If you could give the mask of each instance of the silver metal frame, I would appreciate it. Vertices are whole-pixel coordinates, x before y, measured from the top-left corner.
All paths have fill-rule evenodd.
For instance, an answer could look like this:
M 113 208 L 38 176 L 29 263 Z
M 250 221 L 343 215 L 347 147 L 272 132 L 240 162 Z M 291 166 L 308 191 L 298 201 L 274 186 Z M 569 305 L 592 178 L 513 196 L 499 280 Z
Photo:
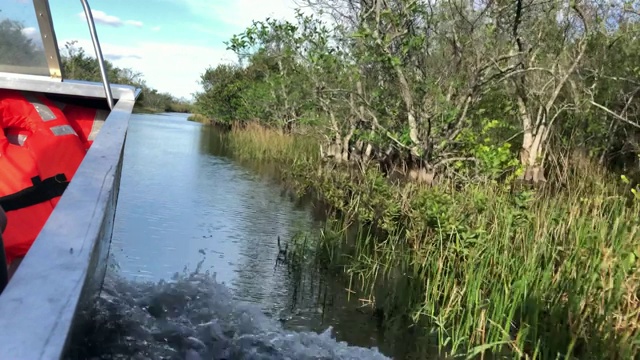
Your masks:
M 84 9 L 101 73 L 103 84 L 103 91 L 96 87 L 96 82 L 64 79 L 61 59 L 48 0 L 33 0 L 34 7 L 40 30 L 50 73 L 50 77 L 27 74 L 0 72 L 0 88 L 33 91 L 48 93 L 74 95 L 95 98 L 106 98 L 111 110 L 114 106 L 114 101 L 120 98 L 124 92 L 134 91 L 134 98 L 137 98 L 141 90 L 130 86 L 109 84 L 103 57 L 91 11 L 87 0 L 81 0 Z
M 93 44 L 100 70 L 103 82 L 103 84 L 108 104 L 110 109 L 113 109 L 114 104 L 110 86 L 109 83 L 105 65 L 94 22 L 91 10 L 87 1 L 88 0 L 80 0 L 83 6 L 85 14 L 91 35 Z
M 33 0 L 33 6 L 34 6 L 45 52 L 47 63 L 49 68 L 50 76 L 55 79 L 62 80 L 63 76 L 62 71 L 61 60 L 58 47 L 57 40 L 54 29 L 50 8 L 47 0 Z
M 0 88 L 19 90 L 33 91 L 47 93 L 78 96 L 92 98 L 104 99 L 105 95 L 104 90 L 99 83 L 79 80 L 65 80 L 61 82 L 51 78 L 42 76 L 7 73 L 0 72 Z M 114 99 L 119 99 L 131 92 L 136 92 L 136 88 L 128 85 L 111 85 L 110 87 L 113 91 L 113 95 Z
M 64 80 L 48 0 L 33 0 L 42 36 L 51 77 L 43 76 L 0 72 L 0 88 L 30 91 L 46 94 L 66 95 L 78 99 L 107 99 L 111 111 L 99 133 L 60 200 L 11 280 L 0 296 L 0 358 L 5 359 L 59 359 L 64 356 L 74 328 L 83 317 L 84 311 L 90 308 L 101 287 L 106 270 L 118 195 L 124 148 L 129 119 L 140 90 L 131 86 L 109 85 L 92 17 L 86 0 L 82 0 L 94 43 L 103 78 L 103 84 L 84 81 Z
M 45 52 L 50 78 L 57 81 L 65 81 L 62 67 L 61 59 L 48 0 L 33 0 L 33 5 L 35 10 Z M 103 82 L 104 94 L 110 109 L 114 109 L 114 98 L 112 88 L 109 82 L 106 68 L 93 17 L 90 6 L 87 0 L 80 0 L 83 7 L 92 40 L 93 46 Z M 22 77 L 22 74 L 18 74 L 0 73 L 0 77 L 6 74 L 7 77 Z
M 92 299 L 99 291 L 105 274 L 118 193 L 122 158 L 129 118 L 135 102 L 136 90 L 122 88 L 119 99 L 62 197 L 16 272 L 0 297 L 0 354 L 3 359 L 60 359 L 65 353 L 73 328 L 83 311 L 92 304 Z M 95 88 L 90 92 L 95 93 L 101 90 L 98 83 L 92 84 L 72 84 L 80 89 Z

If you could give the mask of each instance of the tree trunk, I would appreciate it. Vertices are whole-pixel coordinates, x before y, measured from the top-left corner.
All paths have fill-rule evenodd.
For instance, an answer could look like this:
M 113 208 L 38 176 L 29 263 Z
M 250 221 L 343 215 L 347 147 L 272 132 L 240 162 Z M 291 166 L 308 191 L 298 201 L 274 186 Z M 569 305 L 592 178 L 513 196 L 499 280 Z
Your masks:
M 544 171 L 543 160 L 547 134 L 548 134 L 548 130 L 543 124 L 537 128 L 535 132 L 530 128 L 525 130 L 523 140 L 522 148 L 520 154 L 520 161 L 524 171 L 521 177 L 522 180 L 536 184 L 542 182 L 546 182 Z
M 341 145 L 341 162 L 345 162 L 345 163 L 349 161 L 349 139 L 350 138 L 346 137 L 343 139 L 343 143 Z
M 422 167 L 417 167 L 410 169 L 408 175 L 409 179 L 416 182 L 416 183 L 430 185 L 434 185 L 435 181 L 435 173 L 433 170 L 420 166 Z
M 331 160 L 339 163 L 342 159 L 342 150 L 340 142 L 329 142 L 324 146 L 320 145 L 321 158 L 324 160 Z
M 349 132 L 344 136 L 342 138 L 341 148 L 342 154 L 341 154 L 343 163 L 344 162 L 348 162 L 350 158 L 350 146 L 351 138 L 352 138 L 355 131 L 355 124 L 353 120 L 349 120 L 351 121 Z

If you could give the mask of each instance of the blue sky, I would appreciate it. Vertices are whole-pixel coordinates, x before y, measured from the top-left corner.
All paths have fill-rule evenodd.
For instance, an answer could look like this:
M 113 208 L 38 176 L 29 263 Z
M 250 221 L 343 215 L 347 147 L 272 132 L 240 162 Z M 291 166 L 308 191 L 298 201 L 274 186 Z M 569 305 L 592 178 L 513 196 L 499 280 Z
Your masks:
M 296 0 L 91 0 L 90 2 L 104 56 L 118 66 L 132 68 L 143 73 L 148 85 L 164 92 L 169 92 L 176 96 L 190 98 L 191 94 L 199 90 L 198 79 L 207 67 L 236 60 L 234 54 L 226 50 L 223 42 L 250 25 L 252 20 L 262 20 L 269 16 L 289 19 L 293 18 Z M 79 15 L 84 11 L 79 0 L 49 0 L 59 46 L 63 47 L 67 41 L 75 40 L 90 54 L 94 53 L 85 19 Z M 30 0 L 12 0 L 14 9 L 3 6 L 0 15 L 25 19 L 25 26 L 37 28 L 31 11 Z M 34 35 L 34 29 L 26 29 Z

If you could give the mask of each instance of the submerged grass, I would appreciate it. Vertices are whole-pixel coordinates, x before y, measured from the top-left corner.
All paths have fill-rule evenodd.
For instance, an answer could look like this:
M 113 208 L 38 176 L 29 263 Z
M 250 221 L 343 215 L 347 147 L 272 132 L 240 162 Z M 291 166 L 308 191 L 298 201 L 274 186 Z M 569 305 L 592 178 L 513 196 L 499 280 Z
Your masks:
M 359 175 L 338 169 L 320 172 L 315 143 L 311 138 L 282 134 L 254 126 L 232 129 L 227 136 L 235 156 L 245 160 L 272 161 L 281 164 L 287 181 L 301 193 L 311 190 L 333 209 L 319 243 L 312 247 L 335 262 L 345 266 L 347 274 L 359 284 L 359 290 L 372 305 L 384 310 L 387 319 L 403 315 L 432 336 L 440 353 L 447 355 L 541 359 L 572 358 L 635 358 L 640 352 L 640 270 L 638 259 L 640 252 L 640 201 L 631 202 L 623 195 L 626 190 L 602 173 L 588 166 L 574 169 L 573 181 L 562 191 L 518 189 L 498 184 L 471 185 L 456 188 L 445 185 L 427 188 L 410 184 L 393 186 L 374 168 Z M 354 226 L 356 235 L 350 237 L 346 230 Z

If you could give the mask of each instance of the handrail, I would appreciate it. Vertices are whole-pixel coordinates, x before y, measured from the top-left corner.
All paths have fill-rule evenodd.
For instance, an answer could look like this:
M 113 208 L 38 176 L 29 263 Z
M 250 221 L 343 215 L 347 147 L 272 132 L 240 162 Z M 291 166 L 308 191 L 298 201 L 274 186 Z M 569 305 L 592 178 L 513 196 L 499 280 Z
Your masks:
M 106 96 L 109 107 L 112 111 L 114 106 L 113 97 L 108 79 L 103 57 L 98 38 L 92 14 L 87 0 L 80 0 L 83 6 L 85 14 L 91 35 L 94 48 L 96 55 L 97 60 L 99 65 Z
M 8 271 L 5 252 L 3 239 L 2 234 L 4 232 L 6 225 L 6 216 L 3 208 L 0 205 L 0 294 L 3 292 L 8 283 L 9 279 Z

